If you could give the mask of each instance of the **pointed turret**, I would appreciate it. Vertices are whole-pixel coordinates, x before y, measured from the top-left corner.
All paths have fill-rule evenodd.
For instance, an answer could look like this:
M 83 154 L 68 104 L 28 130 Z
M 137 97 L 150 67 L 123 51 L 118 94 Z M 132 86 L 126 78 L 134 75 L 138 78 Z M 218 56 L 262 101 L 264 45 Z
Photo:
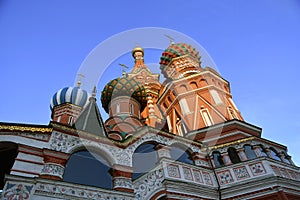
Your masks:
M 74 126 L 76 129 L 91 133 L 101 137 L 106 137 L 106 133 L 104 125 L 98 106 L 96 102 L 96 88 L 95 86 L 92 95 L 89 99 L 89 103 L 88 104 L 79 116 L 77 120 L 75 121 Z
M 132 72 L 136 72 L 140 70 L 142 68 L 146 68 L 145 64 L 144 63 L 144 52 L 143 48 L 142 48 L 137 45 L 132 51 L 132 55 L 135 61 L 135 64 L 133 69 Z

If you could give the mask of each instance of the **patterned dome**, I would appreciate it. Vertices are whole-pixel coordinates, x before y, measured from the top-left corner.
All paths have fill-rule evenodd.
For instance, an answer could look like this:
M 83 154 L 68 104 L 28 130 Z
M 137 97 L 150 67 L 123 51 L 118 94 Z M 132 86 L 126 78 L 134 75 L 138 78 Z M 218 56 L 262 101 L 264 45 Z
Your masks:
M 118 78 L 111 81 L 105 86 L 102 92 L 101 98 L 102 106 L 108 114 L 108 106 L 112 99 L 117 97 L 120 96 L 128 96 L 133 98 L 139 102 L 141 106 L 141 110 L 142 109 L 146 106 L 146 92 L 143 86 L 139 85 L 140 84 L 133 79 L 128 79 L 124 77 L 120 78 Z
M 184 43 L 173 43 L 163 52 L 161 57 L 160 60 L 160 67 L 162 71 L 170 62 L 171 62 L 173 58 L 179 57 L 185 55 L 189 55 L 193 58 L 199 63 L 200 61 L 200 55 L 198 51 L 195 48 L 188 44 Z
M 51 110 L 56 106 L 65 103 L 70 103 L 81 107 L 85 107 L 88 104 L 89 98 L 90 95 L 84 90 L 83 90 L 78 87 L 66 87 L 62 89 L 61 89 L 53 95 L 52 100 L 51 98 L 50 106 Z

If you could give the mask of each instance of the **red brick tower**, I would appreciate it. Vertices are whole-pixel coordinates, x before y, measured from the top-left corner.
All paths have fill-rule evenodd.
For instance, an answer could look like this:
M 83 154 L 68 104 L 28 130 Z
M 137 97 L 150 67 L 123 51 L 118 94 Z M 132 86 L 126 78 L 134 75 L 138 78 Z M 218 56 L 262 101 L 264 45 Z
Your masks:
M 184 43 L 172 44 L 163 52 L 160 63 L 161 65 L 161 70 L 167 80 L 164 83 L 164 89 L 161 89 L 160 96 L 157 102 L 160 105 L 167 120 L 169 131 L 177 135 L 185 136 L 186 133 L 233 119 L 244 120 L 234 103 L 230 91 L 229 83 L 219 75 L 216 71 L 209 67 L 203 68 L 201 66 L 200 56 L 198 51 L 190 45 Z

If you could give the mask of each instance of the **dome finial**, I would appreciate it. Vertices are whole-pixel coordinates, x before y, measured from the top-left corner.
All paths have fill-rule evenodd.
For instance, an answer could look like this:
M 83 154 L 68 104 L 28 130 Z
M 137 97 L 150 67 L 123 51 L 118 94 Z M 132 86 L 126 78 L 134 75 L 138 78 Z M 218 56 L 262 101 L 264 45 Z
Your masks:
M 77 87 L 81 88 L 80 87 L 81 85 L 81 81 L 79 79 L 77 82 Z
M 170 40 L 170 44 L 175 44 L 174 40 L 175 39 L 170 36 L 166 34 L 164 35 Z
M 137 43 L 136 46 L 132 51 L 132 56 L 133 56 L 135 60 L 143 60 L 144 52 L 143 48 L 141 48 Z
M 82 81 L 81 83 L 82 78 L 86 77 L 82 74 L 77 74 L 78 78 L 77 85 L 77 87 L 81 88 L 80 87 L 82 83 Z

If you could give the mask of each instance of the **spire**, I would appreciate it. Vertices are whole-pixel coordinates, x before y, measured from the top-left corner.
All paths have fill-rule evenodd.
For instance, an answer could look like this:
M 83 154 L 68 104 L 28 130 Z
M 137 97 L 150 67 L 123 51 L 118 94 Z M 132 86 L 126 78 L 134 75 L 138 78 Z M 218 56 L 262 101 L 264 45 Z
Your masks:
M 126 77 L 127 74 L 125 69 L 126 69 L 130 68 L 124 64 L 119 64 L 122 68 L 122 77 Z
M 77 82 L 77 87 L 81 88 L 80 87 L 81 85 L 81 81 L 79 79 Z
M 164 35 L 170 40 L 170 44 L 175 44 L 174 40 L 175 39 L 170 36 L 166 34 Z
M 80 87 L 82 83 L 82 80 L 81 82 L 82 78 L 86 77 L 82 74 L 77 74 L 78 78 L 77 85 L 77 87 L 81 88 Z
M 96 89 L 96 86 L 94 86 L 92 93 L 92 97 L 94 97 L 95 99 L 97 91 Z
M 93 90 L 92 95 L 89 100 L 89 102 L 85 109 L 82 112 L 77 119 L 74 124 L 74 126 L 76 129 L 91 133 L 98 136 L 102 137 L 106 137 L 106 132 L 102 118 L 100 114 L 100 111 L 96 102 L 96 85 Z

